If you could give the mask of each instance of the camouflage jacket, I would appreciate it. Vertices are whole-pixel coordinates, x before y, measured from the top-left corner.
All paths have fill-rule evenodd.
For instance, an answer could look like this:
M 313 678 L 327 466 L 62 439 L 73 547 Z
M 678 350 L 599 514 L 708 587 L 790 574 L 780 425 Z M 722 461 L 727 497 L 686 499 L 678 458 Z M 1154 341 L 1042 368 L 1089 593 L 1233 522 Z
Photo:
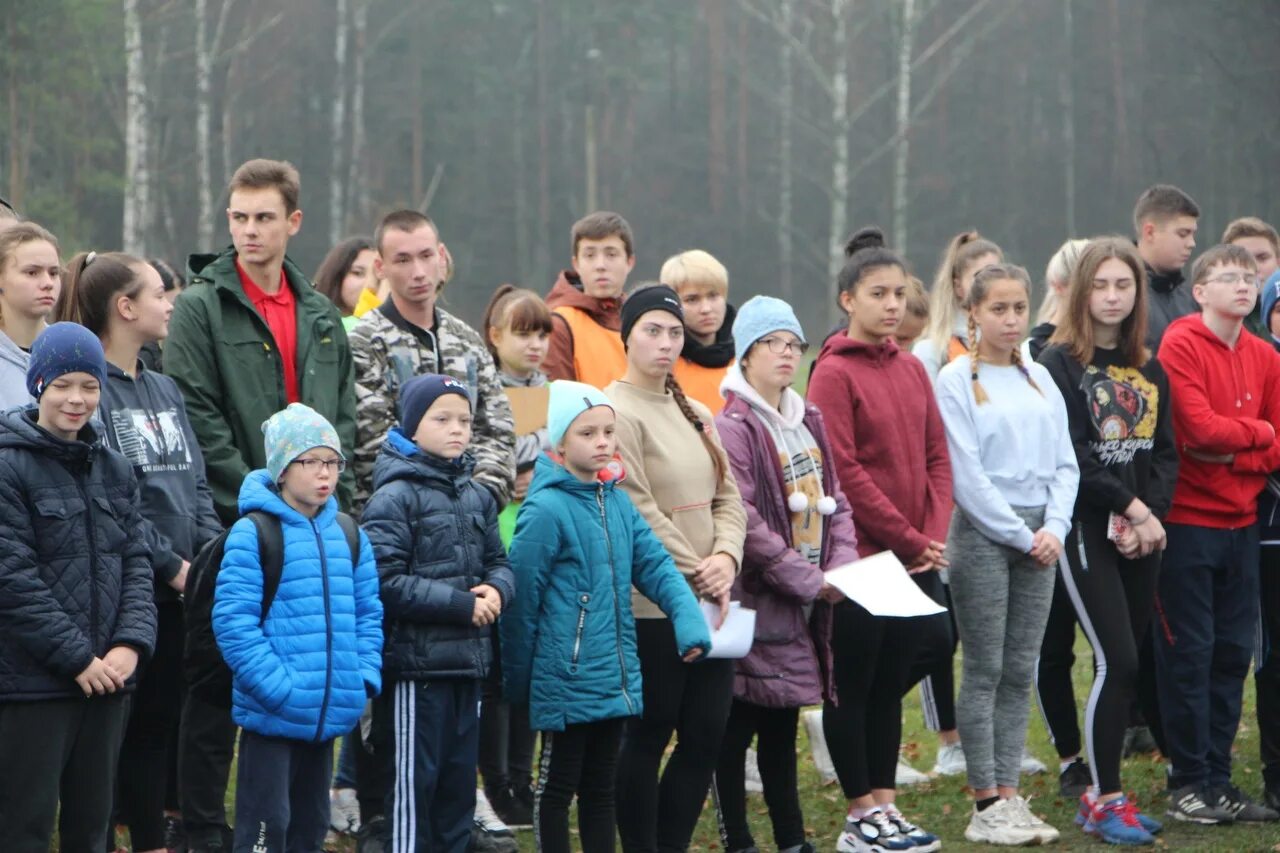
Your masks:
M 356 378 L 356 444 L 354 468 L 356 482 L 355 507 L 361 510 L 371 494 L 374 462 L 390 429 L 398 423 L 398 390 L 402 383 L 419 374 L 440 373 L 466 383 L 475 405 L 471 451 L 476 456 L 475 480 L 492 490 L 500 508 L 510 500 L 515 470 L 513 416 L 492 360 L 479 334 L 459 319 L 436 307 L 434 330 L 423 330 L 403 319 L 389 298 L 381 307 L 366 314 L 349 333 Z

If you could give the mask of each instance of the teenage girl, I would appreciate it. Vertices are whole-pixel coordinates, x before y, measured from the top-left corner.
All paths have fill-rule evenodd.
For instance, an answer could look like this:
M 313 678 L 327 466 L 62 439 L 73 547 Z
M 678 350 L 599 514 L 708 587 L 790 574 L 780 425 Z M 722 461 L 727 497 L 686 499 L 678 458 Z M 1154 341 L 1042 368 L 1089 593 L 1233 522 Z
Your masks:
M 30 350 L 34 340 L 47 324 L 47 317 L 53 309 L 61 289 L 61 267 L 56 240 L 47 230 L 33 223 L 21 222 L 9 225 L 0 232 L 0 410 L 31 403 L 32 399 L 26 388 L 26 376 Z
M 1116 844 L 1152 844 L 1160 823 L 1142 817 L 1122 791 L 1120 776 L 1122 746 L 1138 672 L 1138 645 L 1148 628 L 1154 610 L 1157 576 L 1166 537 L 1160 520 L 1169 508 L 1179 465 L 1170 412 L 1168 380 L 1160 364 L 1144 346 L 1147 305 L 1144 267 L 1130 241 L 1107 237 L 1090 243 L 1078 260 L 1063 300 L 1056 332 L 1041 359 L 1066 401 L 1070 432 L 1081 472 L 1073 526 L 1065 544 L 1059 577 L 1094 653 L 1095 675 L 1085 715 L 1085 730 L 1093 787 L 1079 799 L 1083 830 Z M 1124 519 L 1124 534 L 1112 540 L 1112 521 Z
M 313 281 L 316 290 L 331 300 L 342 315 L 344 327 L 349 331 L 359 319 L 356 311 L 371 283 L 375 281 L 373 274 L 373 262 L 378 253 L 368 237 L 356 236 L 346 239 L 332 248 L 325 257 L 316 272 Z
M 158 634 L 153 657 L 141 672 L 120 756 L 117 802 L 120 821 L 129 826 L 133 850 L 159 852 L 165 848 L 165 806 L 169 783 L 176 774 L 176 746 L 183 695 L 182 660 L 185 631 L 182 599 L 188 565 L 202 546 L 222 532 L 205 477 L 202 454 L 186 415 L 182 394 L 171 378 L 144 368 L 139 357 L 143 346 L 166 338 L 172 305 L 166 298 L 161 275 L 144 260 L 121 253 L 81 253 L 68 263 L 66 285 L 57 311 L 58 319 L 81 323 L 100 339 L 107 359 L 107 379 L 97 411 L 108 446 L 129 458 L 138 477 L 145 536 L 151 547 Z
M 1031 329 L 1028 344 L 1029 351 L 1033 360 L 1038 360 L 1057 327 L 1058 319 L 1069 283 L 1071 274 L 1084 248 L 1088 245 L 1089 241 L 1084 239 L 1072 239 L 1064 242 L 1048 261 L 1044 277 L 1045 293 L 1036 317 L 1036 326 Z
M 628 498 L 618 492 L 612 471 L 616 442 L 614 409 L 601 390 L 581 383 L 560 381 L 551 385 L 548 430 L 557 455 L 539 457 L 535 481 L 521 515 L 511 550 L 511 564 L 520 592 L 501 620 L 506 693 L 514 703 L 528 706 L 533 724 L 543 735 L 535 814 L 536 849 L 550 853 L 570 853 L 569 809 L 577 797 L 581 848 L 584 853 L 606 853 L 615 849 L 614 773 L 625 719 L 642 711 L 641 663 L 636 659 L 636 634 L 629 600 L 633 584 L 669 616 L 682 666 L 709 651 L 710 635 L 693 593 L 659 540 Z
M 486 797 L 504 823 L 513 828 L 532 827 L 534 799 L 532 780 L 534 741 L 527 704 L 506 702 L 502 695 L 501 651 L 482 692 L 481 729 L 479 770 L 484 782 Z M 537 293 L 505 283 L 495 291 L 484 314 L 484 337 L 504 388 L 537 388 L 547 386 L 547 377 L 540 369 L 548 351 L 552 323 L 550 311 Z M 517 514 L 528 491 L 538 458 L 552 449 L 545 427 L 516 437 L 516 475 L 512 501 L 499 515 L 499 529 L 505 546 L 511 547 Z
M 827 339 L 809 384 L 809 398 L 824 413 L 841 487 L 851 503 L 859 554 L 865 557 L 889 549 L 910 569 L 920 586 L 939 603 L 946 597 L 937 571 L 947 566 L 945 537 L 951 509 L 952 481 L 945 436 L 931 384 L 919 360 L 899 350 L 894 337 L 906 310 L 908 282 L 903 260 L 885 246 L 881 230 L 869 227 L 854 234 L 846 248 L 848 259 L 839 276 L 839 307 L 847 316 L 846 332 Z M 939 839 L 907 822 L 895 805 L 895 775 L 901 731 L 901 697 L 923 673 L 917 667 L 918 653 L 931 646 L 933 657 L 949 660 L 953 644 L 949 616 L 903 619 L 874 616 L 852 601 L 834 606 L 834 670 L 837 702 L 827 702 L 823 714 L 826 741 L 848 803 L 848 818 L 837 848 L 842 851 L 917 849 L 937 850 Z
M 968 318 L 964 305 L 975 274 L 983 267 L 1003 261 L 1002 249 L 993 242 L 984 238 L 976 231 L 966 231 L 954 236 L 947 246 L 932 285 L 929 322 L 925 336 L 914 345 L 912 351 L 923 363 L 931 381 L 935 381 L 941 368 L 967 351 Z
M 819 598 L 834 602 L 844 597 L 823 580 L 823 571 L 857 560 L 854 526 L 836 475 L 835 463 L 820 413 L 790 387 L 808 346 L 791 306 L 778 299 L 758 295 L 741 307 L 732 330 L 739 352 L 722 385 L 726 406 L 715 420 L 743 496 L 748 522 L 743 567 L 735 587 L 735 598 L 757 612 L 755 641 L 748 655 L 737 662 L 733 701 L 715 781 L 725 851 L 756 850 L 747 822 L 744 764 L 747 747 L 758 737 L 758 765 L 777 849 L 789 853 L 815 849 L 806 842 L 796 776 L 796 732 L 801 706 L 817 704 L 830 695 L 831 615 L 829 607 L 820 607 L 811 624 L 809 616 Z
M 947 435 L 954 480 L 955 510 L 948 537 L 952 599 L 964 655 L 957 714 L 975 806 L 965 836 L 972 842 L 1021 845 L 1054 841 L 1059 833 L 1031 813 L 1018 791 L 1020 760 L 1026 734 L 1031 682 L 1052 596 L 1055 566 L 1070 526 L 1079 473 L 1061 392 L 1042 365 L 1024 364 L 1019 345 L 1027 331 L 1031 282 L 1022 267 L 999 264 L 982 268 L 974 278 L 966 300 L 970 351 L 943 368 L 937 381 L 938 401 Z
M 696 593 L 727 612 L 729 595 L 741 561 L 746 519 L 742 500 L 706 407 L 687 398 L 670 372 L 683 346 L 684 316 L 678 296 L 671 288 L 659 285 L 635 290 L 622 306 L 621 333 L 627 355 L 627 372 L 604 390 L 616 408 L 619 449 L 627 472 L 622 484 Z M 644 714 L 628 721 L 618 767 L 618 825 L 624 851 L 686 850 L 711 784 L 733 695 L 734 664 L 732 660 L 714 659 L 689 667 L 682 663 L 671 624 L 649 600 L 637 593 L 632 598 L 643 683 Z M 673 731 L 678 739 L 659 782 L 659 769 Z

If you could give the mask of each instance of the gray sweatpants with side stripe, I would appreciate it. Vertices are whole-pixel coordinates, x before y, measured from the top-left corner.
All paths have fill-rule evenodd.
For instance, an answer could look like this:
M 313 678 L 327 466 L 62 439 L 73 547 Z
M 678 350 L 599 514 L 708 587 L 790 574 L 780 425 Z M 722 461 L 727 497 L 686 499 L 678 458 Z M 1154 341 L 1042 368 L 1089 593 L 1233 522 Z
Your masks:
M 1030 708 L 1030 688 L 1048 616 L 1055 579 L 1054 567 L 1044 567 L 1028 555 L 991 541 L 975 527 L 958 507 L 954 512 L 948 538 L 951 591 L 963 657 L 962 676 L 956 707 L 957 722 L 966 760 L 969 785 L 976 790 L 1017 785 Z M 1033 531 L 1043 526 L 1044 508 L 1014 508 Z

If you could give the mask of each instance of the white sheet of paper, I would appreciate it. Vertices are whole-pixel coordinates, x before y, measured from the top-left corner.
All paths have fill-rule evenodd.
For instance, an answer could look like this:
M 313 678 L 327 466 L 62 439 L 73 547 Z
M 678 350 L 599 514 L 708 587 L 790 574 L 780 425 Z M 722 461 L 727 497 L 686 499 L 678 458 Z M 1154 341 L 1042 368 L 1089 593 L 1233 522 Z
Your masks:
M 718 631 L 714 627 L 719 615 L 719 605 L 703 601 L 701 607 L 712 636 L 712 648 L 707 658 L 741 659 L 748 654 L 753 643 L 756 612 L 751 609 L 741 607 L 738 601 L 731 602 L 729 612 L 724 623 Z
M 911 617 L 932 615 L 945 612 L 945 608 L 939 605 L 921 590 L 895 555 L 888 550 L 826 572 L 823 579 L 874 615 L 890 617 Z

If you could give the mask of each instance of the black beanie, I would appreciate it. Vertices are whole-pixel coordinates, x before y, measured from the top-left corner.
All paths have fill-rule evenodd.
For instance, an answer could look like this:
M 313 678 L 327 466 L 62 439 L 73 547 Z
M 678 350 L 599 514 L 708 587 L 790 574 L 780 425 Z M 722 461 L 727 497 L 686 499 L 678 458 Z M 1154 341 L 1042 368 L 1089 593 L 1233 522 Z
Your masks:
M 628 296 L 621 309 L 621 335 L 624 346 L 634 325 L 643 314 L 655 310 L 667 311 L 683 323 L 684 319 L 682 305 L 676 292 L 667 285 L 657 285 L 637 290 Z

